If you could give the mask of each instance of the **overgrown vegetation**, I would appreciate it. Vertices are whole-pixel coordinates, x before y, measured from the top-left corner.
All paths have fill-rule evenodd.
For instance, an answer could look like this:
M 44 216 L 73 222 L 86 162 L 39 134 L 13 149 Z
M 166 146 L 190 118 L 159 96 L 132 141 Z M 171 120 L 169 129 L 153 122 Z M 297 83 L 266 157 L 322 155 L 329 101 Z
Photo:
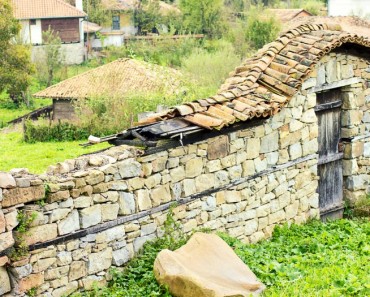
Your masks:
M 276 228 L 271 239 L 257 244 L 247 245 L 226 235 L 221 235 L 235 251 L 240 258 L 250 267 L 263 283 L 268 286 L 264 296 L 370 296 L 370 264 L 368 260 L 370 255 L 370 220 L 339 220 L 325 223 L 314 221 L 302 226 L 293 225 Z
M 338 220 L 324 223 L 317 221 L 313 221 L 305 225 L 287 225 L 275 228 L 272 238 L 255 244 L 245 244 L 240 241 L 225 234 L 219 234 L 234 250 L 238 255 L 267 287 L 264 296 L 369 296 L 370 292 L 370 264 L 368 260 L 370 255 L 370 222 L 366 220 Z M 93 291 L 84 294 L 84 296 L 117 296 L 124 297 L 159 296 L 171 296 L 167 290 L 157 284 L 153 272 L 153 266 L 157 253 L 163 249 L 175 250 L 187 242 L 188 237 L 183 234 L 179 225 L 173 218 L 171 211 L 166 219 L 164 237 L 145 244 L 141 253 L 129 263 L 123 271 L 114 271 L 112 280 L 107 287 L 97 288 Z
M 30 227 L 32 223 L 37 217 L 37 212 L 28 212 L 24 210 L 20 210 L 17 214 L 17 218 L 18 224 L 16 228 L 14 233 L 15 243 L 14 247 L 12 247 L 8 253 L 8 257 L 14 261 L 18 261 L 28 255 L 28 246 L 26 243 L 25 238 L 29 232 Z

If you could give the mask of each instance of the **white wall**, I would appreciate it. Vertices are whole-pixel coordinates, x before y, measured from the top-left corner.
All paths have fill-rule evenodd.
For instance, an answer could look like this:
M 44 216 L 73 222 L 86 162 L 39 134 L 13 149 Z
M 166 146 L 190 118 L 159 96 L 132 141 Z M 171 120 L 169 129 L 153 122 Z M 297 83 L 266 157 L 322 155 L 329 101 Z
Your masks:
M 21 37 L 23 42 L 25 43 L 38 44 L 42 44 L 42 35 L 41 20 L 37 19 L 35 25 L 30 25 L 30 20 L 24 20 L 20 21 L 21 25 Z
M 62 49 L 64 54 L 65 62 L 65 63 L 69 65 L 74 64 L 78 64 L 82 63 L 85 59 L 85 48 L 83 43 L 71 43 L 69 44 L 62 44 Z M 32 61 L 41 61 L 45 60 L 44 51 L 44 46 L 40 45 L 41 46 L 33 46 L 32 48 L 31 57 Z
M 362 17 L 369 17 L 370 15 L 370 1 L 368 0 L 328 0 L 328 12 L 329 16 L 345 16 L 356 15 Z

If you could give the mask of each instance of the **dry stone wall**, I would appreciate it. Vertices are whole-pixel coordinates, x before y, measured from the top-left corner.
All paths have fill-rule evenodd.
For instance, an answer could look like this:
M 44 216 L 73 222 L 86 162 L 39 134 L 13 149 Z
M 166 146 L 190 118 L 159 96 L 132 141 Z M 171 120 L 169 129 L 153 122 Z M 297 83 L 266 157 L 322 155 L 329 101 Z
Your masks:
M 22 169 L 16 169 L 8 173 L 0 173 L 0 293 L 8 296 L 23 295 L 32 288 L 37 288 L 38 296 L 64 296 L 78 290 L 90 290 L 94 283 L 104 285 L 109 277 L 108 270 L 112 267 L 121 267 L 138 252 L 145 242 L 161 235 L 166 215 L 171 204 L 177 202 L 174 212 L 175 219 L 181 222 L 185 233 L 200 228 L 225 231 L 246 242 L 256 242 L 271 235 L 275 225 L 290 222 L 302 223 L 311 218 L 319 218 L 318 175 L 317 171 L 318 155 L 318 124 L 314 109 L 316 105 L 316 94 L 311 90 L 322 83 L 320 71 L 324 72 L 324 82 L 342 80 L 344 74 L 361 76 L 366 73 L 367 63 L 359 68 L 360 61 L 339 53 L 324 59 L 302 89 L 280 113 L 254 127 L 247 127 L 196 143 L 164 150 L 155 154 L 145 155 L 142 151 L 128 147 L 114 147 L 101 153 L 66 161 L 50 167 L 46 175 L 33 175 Z M 346 143 L 344 169 L 348 193 L 352 195 L 366 192 L 369 156 L 367 137 L 358 141 Z M 362 81 L 345 88 L 344 105 L 348 107 L 348 122 L 344 121 L 342 132 L 363 135 L 366 125 L 366 116 L 357 121 L 351 111 L 367 112 L 367 100 L 361 100 L 363 85 Z M 9 250 L 14 246 L 19 246 L 19 213 L 35 216 L 23 241 L 31 248 L 28 255 L 14 259 L 9 258 Z M 361 177 L 360 189 L 355 187 L 356 176 Z M 343 65 L 350 65 L 346 71 L 337 71 Z M 331 69 L 336 65 L 336 80 Z

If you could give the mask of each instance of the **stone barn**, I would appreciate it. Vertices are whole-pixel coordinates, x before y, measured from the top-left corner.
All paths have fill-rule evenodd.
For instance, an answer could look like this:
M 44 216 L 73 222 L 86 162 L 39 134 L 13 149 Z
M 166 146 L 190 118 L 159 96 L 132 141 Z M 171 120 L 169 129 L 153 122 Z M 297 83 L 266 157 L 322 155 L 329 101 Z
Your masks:
M 66 161 L 50 167 L 47 174 L 36 176 L 19 169 L 0 174 L 0 277 L 0 294 L 17 295 L 37 286 L 37 295 L 52 296 L 68 295 L 77 290 L 90 290 L 93 283 L 105 285 L 108 268 L 122 266 L 137 253 L 145 242 L 159 236 L 169 208 L 175 201 L 174 218 L 181 223 L 185 232 L 204 227 L 225 232 L 246 242 L 256 242 L 271 235 L 275 225 L 287 222 L 302 223 L 311 218 L 336 218 L 342 216 L 344 199 L 352 201 L 368 193 L 370 157 L 369 66 L 370 40 L 341 30 L 339 26 L 319 25 L 303 25 L 283 34 L 237 68 L 215 96 L 180 105 L 142 121 L 139 125 L 110 138 L 110 142 L 117 145 L 103 152 Z M 20 240 L 16 217 L 20 211 L 33 214 L 36 218 L 32 223 L 28 234 Z M 19 259 L 10 258 L 9 249 L 19 250 L 19 241 L 28 245 L 30 252 Z M 126 145 L 138 144 L 145 149 Z

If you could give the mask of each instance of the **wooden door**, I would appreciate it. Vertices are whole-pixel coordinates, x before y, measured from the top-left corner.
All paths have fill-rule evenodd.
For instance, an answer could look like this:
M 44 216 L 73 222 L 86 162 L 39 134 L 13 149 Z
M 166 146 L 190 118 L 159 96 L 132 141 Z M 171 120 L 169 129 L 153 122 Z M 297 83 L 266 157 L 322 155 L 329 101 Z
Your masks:
M 340 119 L 342 102 L 340 89 L 336 89 L 317 94 L 317 104 L 315 108 L 316 114 L 318 118 L 319 132 L 318 138 L 319 146 L 319 152 L 318 173 L 320 178 L 318 190 L 319 196 L 320 215 L 323 220 L 330 218 L 340 218 L 343 214 L 343 185 L 342 162 L 343 154 L 340 150 L 340 142 L 341 126 Z

